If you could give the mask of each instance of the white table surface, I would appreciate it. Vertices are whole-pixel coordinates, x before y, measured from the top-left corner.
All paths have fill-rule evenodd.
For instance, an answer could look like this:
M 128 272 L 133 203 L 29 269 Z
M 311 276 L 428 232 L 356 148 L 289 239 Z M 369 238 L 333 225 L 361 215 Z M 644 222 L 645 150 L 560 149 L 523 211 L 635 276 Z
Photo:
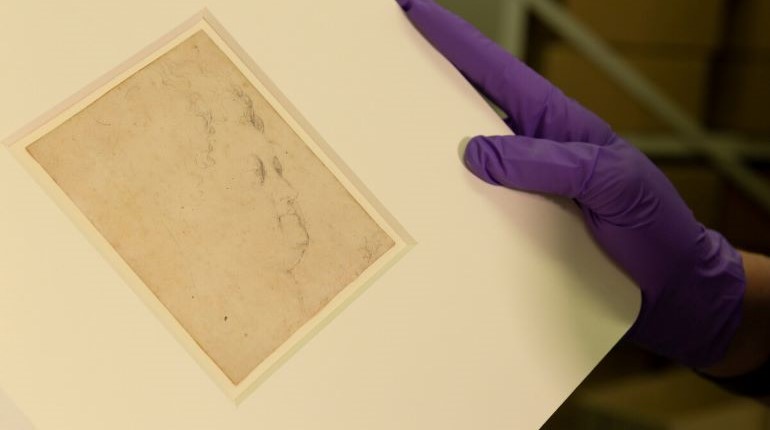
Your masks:
M 634 320 L 640 300 L 636 289 L 593 244 L 571 203 L 487 186 L 468 173 L 459 162 L 456 145 L 467 135 L 506 133 L 504 125 L 453 68 L 425 42 L 410 25 L 393 0 L 189 1 L 4 0 L 0 5 L 0 136 L 8 136 L 146 46 L 206 6 L 415 239 L 418 245 L 236 408 L 3 147 L 0 153 L 0 385 L 37 429 L 429 429 L 537 429 L 611 348 Z

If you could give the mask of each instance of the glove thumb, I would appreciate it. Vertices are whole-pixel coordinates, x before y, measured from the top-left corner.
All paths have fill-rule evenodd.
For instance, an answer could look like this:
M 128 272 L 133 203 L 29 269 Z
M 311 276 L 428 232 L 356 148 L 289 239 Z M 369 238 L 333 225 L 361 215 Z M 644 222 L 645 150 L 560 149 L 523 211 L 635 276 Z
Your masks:
M 486 182 L 520 190 L 558 195 L 578 200 L 593 172 L 600 147 L 595 145 L 580 142 L 562 143 L 549 140 L 510 135 L 508 136 L 478 136 L 470 139 L 464 152 L 464 161 L 469 170 L 475 175 Z

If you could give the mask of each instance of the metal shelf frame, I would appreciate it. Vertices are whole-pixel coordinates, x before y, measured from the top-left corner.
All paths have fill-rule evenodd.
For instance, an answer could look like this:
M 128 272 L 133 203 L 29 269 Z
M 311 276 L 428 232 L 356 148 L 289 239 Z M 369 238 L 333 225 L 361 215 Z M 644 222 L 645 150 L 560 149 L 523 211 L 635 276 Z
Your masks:
M 524 57 L 528 31 L 527 22 L 529 14 L 533 14 L 598 67 L 612 80 L 666 124 L 673 131 L 673 136 L 648 139 L 637 138 L 630 140 L 653 158 L 662 156 L 680 158 L 702 157 L 707 160 L 720 175 L 734 184 L 770 216 L 770 182 L 749 168 L 749 163 L 770 162 L 770 142 L 757 143 L 735 135 L 712 134 L 654 84 L 620 56 L 617 51 L 588 27 L 569 13 L 564 6 L 555 0 L 502 0 L 502 8 L 499 39 L 503 47 L 519 57 Z

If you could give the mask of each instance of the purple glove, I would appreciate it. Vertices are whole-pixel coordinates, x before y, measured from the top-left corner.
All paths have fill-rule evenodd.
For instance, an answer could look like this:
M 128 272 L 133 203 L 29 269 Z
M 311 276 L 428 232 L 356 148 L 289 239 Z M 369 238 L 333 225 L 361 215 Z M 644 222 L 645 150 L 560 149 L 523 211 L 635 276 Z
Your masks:
M 475 175 L 489 183 L 527 191 L 554 194 L 574 199 L 582 210 L 588 227 L 599 244 L 634 280 L 642 292 L 642 310 L 626 337 L 644 347 L 692 367 L 708 367 L 722 359 L 740 323 L 745 277 L 740 255 L 719 233 L 707 229 L 696 220 L 673 186 L 648 158 L 613 132 L 609 125 L 571 99 L 521 62 L 487 39 L 472 26 L 429 0 L 397 0 L 412 22 L 430 42 L 462 72 L 468 80 L 507 113 L 506 123 L 518 136 L 477 136 L 470 141 L 465 152 L 465 163 Z

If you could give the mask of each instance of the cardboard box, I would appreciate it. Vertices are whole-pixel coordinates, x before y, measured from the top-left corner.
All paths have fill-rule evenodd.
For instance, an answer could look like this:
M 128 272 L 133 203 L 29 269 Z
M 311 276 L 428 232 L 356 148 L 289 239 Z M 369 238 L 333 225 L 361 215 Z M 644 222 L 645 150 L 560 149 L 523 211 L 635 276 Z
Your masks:
M 602 386 L 585 389 L 576 396 L 577 409 L 575 427 L 586 430 L 601 429 L 652 430 L 720 430 L 732 428 L 746 430 L 762 430 L 767 428 L 768 411 L 759 402 L 731 395 L 687 370 L 674 370 L 656 374 L 646 374 L 620 379 Z
M 766 228 L 770 220 L 770 216 L 741 191 L 732 186 L 727 189 L 723 213 L 723 222 L 720 231 L 734 246 L 747 250 L 766 254 L 770 254 L 770 229 Z M 767 178 L 768 185 L 770 185 L 770 170 L 766 170 L 763 175 Z
M 565 0 L 565 4 L 571 13 L 590 27 L 610 43 L 671 46 L 708 51 L 716 47 L 723 36 L 723 20 L 725 9 L 725 0 Z
M 761 52 L 766 55 L 770 55 L 770 33 L 767 32 L 770 27 L 770 1 L 766 0 L 735 0 L 731 2 L 731 15 L 727 38 L 729 48 L 735 50 L 753 52 Z
M 665 124 L 629 95 L 602 71 L 571 47 L 562 43 L 554 43 L 545 47 L 537 58 L 533 58 L 534 65 L 542 74 L 567 94 L 607 121 L 618 131 L 660 131 L 668 129 Z M 700 55 L 656 55 L 643 52 L 627 52 L 623 54 L 626 59 L 692 116 L 699 120 L 704 119 L 710 64 L 708 57 Z
M 711 121 L 715 127 L 739 131 L 744 133 L 761 136 L 770 136 L 770 60 L 754 59 L 729 59 L 716 64 L 716 69 L 713 104 L 711 108 Z

